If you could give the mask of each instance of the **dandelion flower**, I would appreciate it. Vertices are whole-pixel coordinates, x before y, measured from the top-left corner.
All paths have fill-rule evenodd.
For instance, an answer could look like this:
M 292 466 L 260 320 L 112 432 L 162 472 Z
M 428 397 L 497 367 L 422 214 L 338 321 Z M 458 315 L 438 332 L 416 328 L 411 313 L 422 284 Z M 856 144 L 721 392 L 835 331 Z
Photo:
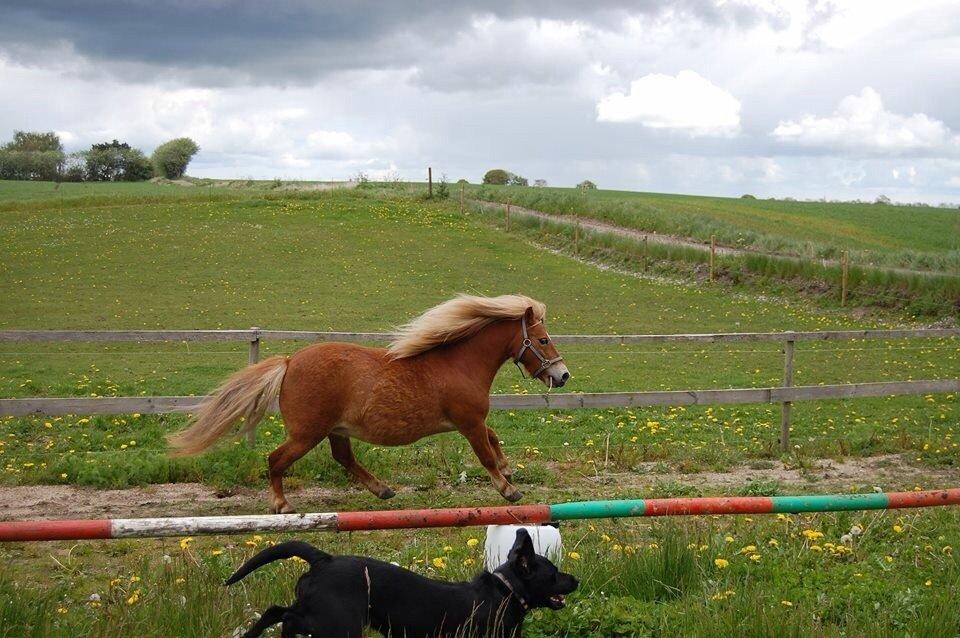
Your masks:
M 714 565 L 719 569 L 726 569 L 729 565 L 729 561 L 725 559 L 717 557 L 714 561 Z

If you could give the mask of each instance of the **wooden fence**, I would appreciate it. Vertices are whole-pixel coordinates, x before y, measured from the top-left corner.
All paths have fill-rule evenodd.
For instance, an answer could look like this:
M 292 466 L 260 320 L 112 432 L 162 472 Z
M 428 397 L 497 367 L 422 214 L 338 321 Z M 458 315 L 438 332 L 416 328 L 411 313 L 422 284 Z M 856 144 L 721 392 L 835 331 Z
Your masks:
M 760 333 L 667 334 L 663 335 L 553 335 L 557 343 L 643 344 L 689 342 L 712 343 L 739 342 L 776 342 L 784 344 L 784 379 L 782 387 L 594 393 L 565 393 L 530 395 L 500 394 L 491 396 L 491 409 L 557 409 L 765 403 L 781 403 L 780 447 L 786 451 L 789 441 L 791 403 L 795 401 L 960 392 L 960 379 L 920 380 L 808 386 L 792 385 L 795 342 L 862 339 L 959 338 L 960 328 Z M 0 330 L 0 342 L 129 341 L 242 341 L 248 343 L 248 363 L 259 361 L 260 340 L 335 341 L 371 342 L 389 340 L 394 334 L 378 332 L 337 332 L 266 330 L 255 327 L 246 330 L 136 330 L 132 331 L 64 330 Z M 0 416 L 191 412 L 206 396 L 159 396 L 152 397 L 42 398 L 0 399 Z

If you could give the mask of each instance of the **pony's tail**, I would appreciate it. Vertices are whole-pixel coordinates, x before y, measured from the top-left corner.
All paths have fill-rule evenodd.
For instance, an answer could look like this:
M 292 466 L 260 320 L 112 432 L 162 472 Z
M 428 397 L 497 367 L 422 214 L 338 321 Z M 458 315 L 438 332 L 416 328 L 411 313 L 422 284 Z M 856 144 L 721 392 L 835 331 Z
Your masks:
M 312 568 L 316 568 L 331 560 L 332 556 L 302 541 L 287 541 L 267 548 L 252 557 L 247 561 L 231 576 L 223 583 L 228 586 L 240 580 L 253 571 L 273 561 L 297 557 L 309 563 Z
M 262 418 L 274 400 L 278 397 L 287 366 L 287 358 L 283 356 L 273 356 L 234 373 L 206 400 L 202 403 L 186 428 L 167 437 L 174 456 L 196 454 L 210 447 L 238 421 L 244 420 L 239 432 L 245 433 L 253 429 Z

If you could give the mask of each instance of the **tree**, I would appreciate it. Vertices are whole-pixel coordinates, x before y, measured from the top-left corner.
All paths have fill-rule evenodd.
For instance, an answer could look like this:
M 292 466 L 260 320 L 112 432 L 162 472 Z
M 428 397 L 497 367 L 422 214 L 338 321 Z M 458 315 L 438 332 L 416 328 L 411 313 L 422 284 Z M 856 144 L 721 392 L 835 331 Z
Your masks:
M 510 173 L 502 169 L 492 169 L 487 171 L 483 178 L 483 184 L 504 185 L 509 182 L 511 175 Z
M 518 175 L 510 175 L 508 182 L 508 184 L 518 186 L 528 186 L 528 179 Z
M 536 179 L 533 184 L 534 187 L 545 187 L 548 185 L 546 180 L 544 179 Z
M 61 172 L 65 157 L 59 137 L 55 132 L 37 132 L 15 131 L 12 141 L 0 148 L 0 179 L 27 180 L 56 180 Z
M 597 189 L 596 184 L 589 180 L 584 180 L 577 185 L 577 188 L 583 191 L 589 190 L 593 190 Z
M 886 205 L 892 204 L 889 197 L 881 193 L 875 200 L 875 204 Z
M 151 163 L 139 149 L 132 148 L 129 144 L 115 140 L 108 143 L 93 144 L 88 152 L 84 152 L 85 162 L 85 176 L 88 181 L 141 181 L 150 178 L 154 171 Z
M 187 166 L 195 154 L 199 151 L 199 147 L 192 139 L 184 137 L 173 139 L 162 144 L 155 149 L 151 158 L 157 175 L 171 179 L 179 179 L 185 174 Z

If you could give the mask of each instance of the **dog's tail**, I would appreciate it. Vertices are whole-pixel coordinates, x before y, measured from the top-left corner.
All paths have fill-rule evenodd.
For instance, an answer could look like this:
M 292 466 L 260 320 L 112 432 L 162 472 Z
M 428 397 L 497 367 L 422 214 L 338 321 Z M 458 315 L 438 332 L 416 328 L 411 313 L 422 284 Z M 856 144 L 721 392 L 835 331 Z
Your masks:
M 200 406 L 187 428 L 167 437 L 173 454 L 179 456 L 199 453 L 212 445 L 238 421 L 243 420 L 240 432 L 245 433 L 253 429 L 262 418 L 272 403 L 279 395 L 287 364 L 287 357 L 273 356 L 243 369 L 232 375 L 207 399 Z
M 225 585 L 230 585 L 240 580 L 253 571 L 273 561 L 297 557 L 307 561 L 313 569 L 328 561 L 332 558 L 330 554 L 322 551 L 305 542 L 299 541 L 287 541 L 269 547 L 261 551 L 249 559 L 229 578 L 225 581 Z

